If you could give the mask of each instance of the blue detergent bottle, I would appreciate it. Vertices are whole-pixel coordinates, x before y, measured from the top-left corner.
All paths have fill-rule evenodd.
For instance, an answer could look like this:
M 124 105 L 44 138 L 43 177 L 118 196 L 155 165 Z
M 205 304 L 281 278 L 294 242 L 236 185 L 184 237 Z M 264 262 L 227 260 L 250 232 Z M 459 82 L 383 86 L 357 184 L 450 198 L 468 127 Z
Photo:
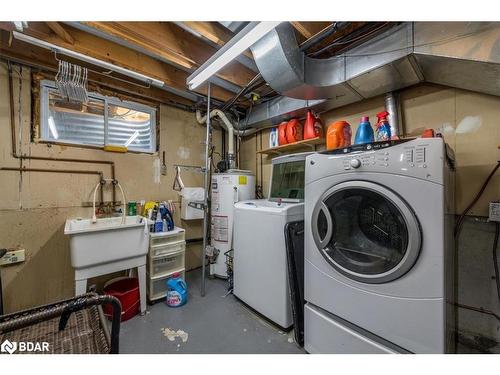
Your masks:
M 369 121 L 369 117 L 367 116 L 363 116 L 357 129 L 355 137 L 354 144 L 361 144 L 370 143 L 374 142 L 374 134 L 373 130 Z
M 171 276 L 167 281 L 167 293 L 166 302 L 169 307 L 179 307 L 185 304 L 187 301 L 188 296 L 187 291 L 187 285 L 185 281 L 181 277 L 180 273 L 176 273 Z

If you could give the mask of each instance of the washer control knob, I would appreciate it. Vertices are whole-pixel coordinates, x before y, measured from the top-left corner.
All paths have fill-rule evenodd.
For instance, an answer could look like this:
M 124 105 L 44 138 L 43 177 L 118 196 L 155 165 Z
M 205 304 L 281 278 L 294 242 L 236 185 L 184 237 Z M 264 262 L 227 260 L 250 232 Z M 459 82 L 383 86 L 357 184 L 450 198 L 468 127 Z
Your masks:
M 359 168 L 361 165 L 361 161 L 358 159 L 351 159 L 350 162 L 350 166 L 353 168 Z

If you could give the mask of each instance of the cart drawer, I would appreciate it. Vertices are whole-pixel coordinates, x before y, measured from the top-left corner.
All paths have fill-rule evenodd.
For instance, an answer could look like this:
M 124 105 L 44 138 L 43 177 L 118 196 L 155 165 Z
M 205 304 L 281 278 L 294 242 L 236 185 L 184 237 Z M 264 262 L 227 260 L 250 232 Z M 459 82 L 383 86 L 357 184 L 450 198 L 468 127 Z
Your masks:
M 159 234 L 151 235 L 150 238 L 150 245 L 151 247 L 162 246 L 175 243 L 180 242 L 185 240 L 185 232 L 183 231 L 177 231 L 179 232 L 168 233 L 170 232 L 165 232 L 160 235 Z
M 185 253 L 183 249 L 175 253 L 170 254 L 166 256 L 153 257 L 149 257 L 148 265 L 148 272 L 152 277 L 156 277 L 166 275 L 171 273 L 179 269 L 183 269 L 185 264 Z
M 158 246 L 154 246 L 150 247 L 149 256 L 153 258 L 164 256 L 176 253 L 183 251 L 185 251 L 185 241 L 180 241 L 175 243 Z

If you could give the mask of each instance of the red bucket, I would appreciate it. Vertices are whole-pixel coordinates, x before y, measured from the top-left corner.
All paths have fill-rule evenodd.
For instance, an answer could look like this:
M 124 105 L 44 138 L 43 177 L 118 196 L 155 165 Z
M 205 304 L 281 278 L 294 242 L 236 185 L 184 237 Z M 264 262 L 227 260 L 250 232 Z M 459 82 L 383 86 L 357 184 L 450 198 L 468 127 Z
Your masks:
M 104 294 L 116 297 L 120 302 L 122 306 L 121 319 L 122 322 L 128 320 L 140 312 L 140 296 L 138 278 L 123 277 L 121 278 L 114 279 L 105 284 L 104 289 Z M 109 303 L 104 306 L 104 313 L 110 320 L 112 316 L 112 307 Z

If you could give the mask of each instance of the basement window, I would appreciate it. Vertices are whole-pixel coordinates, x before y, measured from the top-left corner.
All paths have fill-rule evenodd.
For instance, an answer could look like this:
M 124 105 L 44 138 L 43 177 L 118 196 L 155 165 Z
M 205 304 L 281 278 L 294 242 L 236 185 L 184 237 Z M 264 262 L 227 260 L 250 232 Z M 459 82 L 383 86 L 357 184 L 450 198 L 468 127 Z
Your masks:
M 116 98 L 105 96 L 95 93 L 89 93 L 89 99 L 87 103 L 71 102 L 60 96 L 53 81 L 42 80 L 40 90 L 40 112 L 41 126 L 40 139 L 47 142 L 99 147 L 110 145 L 126 146 L 129 150 L 139 152 L 152 153 L 156 152 L 156 109 L 142 104 L 128 101 L 122 101 Z

